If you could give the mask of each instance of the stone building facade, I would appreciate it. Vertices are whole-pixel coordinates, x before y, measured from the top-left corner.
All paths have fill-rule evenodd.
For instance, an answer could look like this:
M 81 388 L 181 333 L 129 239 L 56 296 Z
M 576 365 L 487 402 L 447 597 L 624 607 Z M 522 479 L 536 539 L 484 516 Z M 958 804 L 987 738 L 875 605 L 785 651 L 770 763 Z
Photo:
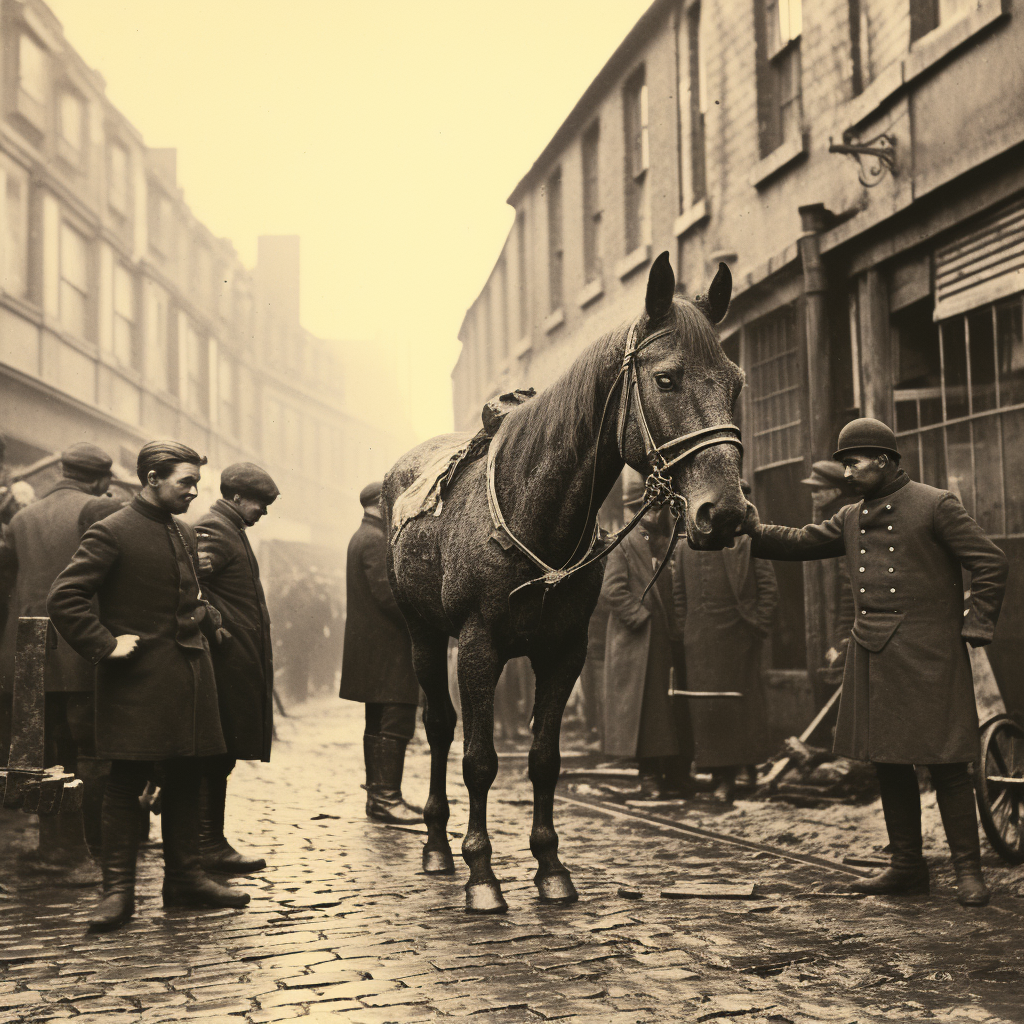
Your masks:
M 80 439 L 94 440 L 112 454 L 120 476 L 133 478 L 137 449 L 148 439 L 173 436 L 210 457 L 197 508 L 216 497 L 220 468 L 237 460 L 253 460 L 268 467 L 283 493 L 259 535 L 342 548 L 359 518 L 358 491 L 366 481 L 380 475 L 400 451 L 401 442 L 345 411 L 346 370 L 341 345 L 312 336 L 299 322 L 299 238 L 262 237 L 255 272 L 245 269 L 229 240 L 215 237 L 191 212 L 176 181 L 174 150 L 148 148 L 137 129 L 106 99 L 103 77 L 85 64 L 65 38 L 59 22 L 40 0 L 0 0 L 0 431 L 8 440 L 7 464 L 28 465 Z
M 965 505 L 1012 559 L 1011 585 L 991 660 L 1010 707 L 1024 710 L 1024 690 L 1015 667 L 1024 654 L 1024 204 L 1024 13 L 1006 0 L 655 0 L 606 64 L 509 198 L 516 218 L 499 258 L 461 327 L 462 350 L 453 374 L 456 425 L 472 430 L 484 400 L 513 386 L 548 385 L 588 343 L 641 310 L 650 260 L 666 249 L 688 294 L 703 290 L 722 260 L 734 275 L 733 305 L 719 332 L 726 350 L 747 372 L 738 413 L 746 444 L 745 471 L 765 520 L 800 525 L 812 516 L 811 495 L 800 483 L 814 460 L 830 456 L 840 426 L 855 415 L 876 415 L 896 428 L 911 476 L 960 493 Z M 777 679 L 805 677 L 817 702 L 825 695 L 816 682 L 828 640 L 823 614 L 828 568 L 779 564 L 782 605 L 769 657 Z

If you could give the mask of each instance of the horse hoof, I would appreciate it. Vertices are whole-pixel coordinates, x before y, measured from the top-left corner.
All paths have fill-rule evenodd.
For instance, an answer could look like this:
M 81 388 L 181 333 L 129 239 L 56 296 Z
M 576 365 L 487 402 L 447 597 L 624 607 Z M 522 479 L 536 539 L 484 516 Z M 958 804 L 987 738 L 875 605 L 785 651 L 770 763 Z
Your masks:
M 483 914 L 501 914 L 506 912 L 508 907 L 497 882 L 484 882 L 466 886 L 466 913 Z
M 545 904 L 564 905 L 574 903 L 578 900 L 578 893 L 568 873 L 560 873 L 535 879 L 538 890 L 540 901 Z
M 455 874 L 455 867 L 451 850 L 423 849 L 423 871 L 428 874 Z

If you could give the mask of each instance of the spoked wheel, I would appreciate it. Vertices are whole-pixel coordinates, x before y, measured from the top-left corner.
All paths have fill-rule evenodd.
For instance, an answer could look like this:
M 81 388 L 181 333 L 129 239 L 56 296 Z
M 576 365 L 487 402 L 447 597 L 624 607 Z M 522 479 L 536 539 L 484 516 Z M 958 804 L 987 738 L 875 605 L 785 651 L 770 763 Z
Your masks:
M 980 759 L 975 775 L 976 794 L 982 825 L 992 846 L 1003 859 L 1015 864 L 1024 863 L 1024 730 L 1011 719 L 1001 716 L 986 724 L 982 732 Z

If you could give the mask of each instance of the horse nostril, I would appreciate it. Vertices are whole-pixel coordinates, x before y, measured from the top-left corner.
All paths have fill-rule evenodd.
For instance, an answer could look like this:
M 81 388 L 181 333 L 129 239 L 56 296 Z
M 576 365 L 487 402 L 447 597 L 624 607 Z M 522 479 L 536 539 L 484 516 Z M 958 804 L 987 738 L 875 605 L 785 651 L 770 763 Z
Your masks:
M 713 525 L 712 519 L 714 506 L 714 502 L 705 502 L 699 505 L 695 515 L 695 522 L 699 531 L 705 534 L 711 533 Z

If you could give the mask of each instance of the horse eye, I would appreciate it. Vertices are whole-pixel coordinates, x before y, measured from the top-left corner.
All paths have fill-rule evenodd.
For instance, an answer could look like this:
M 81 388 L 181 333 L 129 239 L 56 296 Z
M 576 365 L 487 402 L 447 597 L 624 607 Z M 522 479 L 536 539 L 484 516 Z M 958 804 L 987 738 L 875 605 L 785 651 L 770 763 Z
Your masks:
M 671 390 L 673 386 L 673 382 L 670 375 L 663 373 L 658 373 L 654 375 L 656 383 L 661 390 Z

